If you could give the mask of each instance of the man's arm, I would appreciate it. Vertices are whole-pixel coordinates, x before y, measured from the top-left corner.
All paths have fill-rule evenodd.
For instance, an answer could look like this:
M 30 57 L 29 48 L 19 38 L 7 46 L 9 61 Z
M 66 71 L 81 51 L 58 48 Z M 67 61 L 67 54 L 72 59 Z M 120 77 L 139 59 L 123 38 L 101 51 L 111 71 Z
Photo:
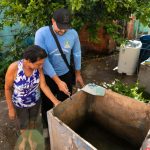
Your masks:
M 52 78 L 57 85 L 60 91 L 64 92 L 66 95 L 69 95 L 70 93 L 66 83 L 64 81 L 60 80 L 60 78 L 56 75 L 52 77 Z
M 76 36 L 73 48 L 73 55 L 74 59 L 75 69 L 76 83 L 78 83 L 78 81 L 83 88 L 84 84 L 81 74 L 81 70 L 80 72 L 81 68 L 81 48 L 79 38 L 77 32 L 75 32 L 75 36 Z
M 16 73 L 17 67 L 17 63 L 14 63 L 10 65 L 6 73 L 5 78 L 5 95 L 8 108 L 8 114 L 10 119 L 14 119 L 16 115 L 15 112 L 14 106 L 12 100 L 12 88 L 14 80 L 14 77 Z
M 53 79 L 54 81 L 57 85 L 60 91 L 61 91 L 68 95 L 68 88 L 66 83 L 60 80 L 60 79 L 57 75 L 53 67 L 48 58 L 48 56 L 45 60 L 43 67 L 44 73 Z M 48 51 L 47 51 L 45 43 L 44 38 L 41 31 L 39 30 L 38 30 L 35 35 L 35 44 L 38 45 L 43 48 L 46 52 L 48 55 Z
M 45 79 L 42 69 L 39 69 L 40 75 L 40 87 L 41 89 L 48 98 L 53 102 L 55 106 L 61 102 L 53 95 L 53 94 L 50 89 L 47 85 L 45 81 Z

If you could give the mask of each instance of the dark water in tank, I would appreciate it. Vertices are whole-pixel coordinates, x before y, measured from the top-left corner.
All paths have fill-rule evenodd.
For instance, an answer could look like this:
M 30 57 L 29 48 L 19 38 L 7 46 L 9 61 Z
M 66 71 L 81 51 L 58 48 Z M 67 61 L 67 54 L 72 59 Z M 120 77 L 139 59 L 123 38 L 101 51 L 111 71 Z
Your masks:
M 98 124 L 95 122 L 91 120 L 86 120 L 79 128 L 74 131 L 77 133 L 83 138 L 99 150 L 139 150 L 140 148 L 135 147 L 123 139 L 118 137 L 111 133 L 103 127 Z

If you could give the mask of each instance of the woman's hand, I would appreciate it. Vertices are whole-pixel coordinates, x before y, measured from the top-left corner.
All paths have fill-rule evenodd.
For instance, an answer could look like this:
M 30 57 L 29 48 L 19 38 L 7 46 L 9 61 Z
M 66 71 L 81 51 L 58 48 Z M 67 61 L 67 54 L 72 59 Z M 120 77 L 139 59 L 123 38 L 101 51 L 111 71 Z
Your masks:
M 60 103 L 62 102 L 58 100 L 54 103 L 54 106 L 56 106 Z
M 15 112 L 14 108 L 10 108 L 12 109 L 9 109 L 8 113 L 10 120 L 14 120 L 16 116 L 16 112 Z

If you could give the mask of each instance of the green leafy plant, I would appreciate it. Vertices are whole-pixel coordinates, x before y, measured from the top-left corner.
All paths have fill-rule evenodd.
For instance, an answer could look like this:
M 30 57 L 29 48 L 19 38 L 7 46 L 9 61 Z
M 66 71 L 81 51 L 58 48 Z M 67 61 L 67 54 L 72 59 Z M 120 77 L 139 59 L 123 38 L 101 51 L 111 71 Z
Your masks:
M 106 89 L 111 89 L 111 90 L 126 96 L 128 96 L 137 100 L 142 101 L 146 103 L 150 102 L 150 95 L 149 97 L 146 93 L 145 95 L 144 88 L 140 88 L 139 85 L 139 84 L 137 81 L 135 84 L 129 85 L 126 84 L 117 79 L 110 84 L 106 83 L 103 83 L 103 87 L 108 88 Z
M 80 29 L 82 26 L 88 24 L 90 32 L 94 37 L 97 30 L 97 26 L 105 26 L 106 30 L 114 39 L 119 41 L 119 37 L 118 31 L 121 27 L 114 23 L 114 21 L 123 21 L 127 23 L 130 19 L 131 14 L 135 14 L 136 18 L 141 20 L 140 21 L 145 25 L 149 25 L 150 27 L 150 1 L 148 0 L 121 0 L 123 1 L 117 0 L 62 0 L 25 0 L 27 1 L 19 0 L 14 0 L 10 1 L 6 0 L 1 0 L 0 6 L 1 10 L 5 10 L 3 13 L 5 18 L 1 19 L 1 24 L 2 26 L 6 25 L 10 25 L 10 26 L 16 23 L 16 22 L 20 22 L 22 25 L 27 26 L 31 28 L 35 31 L 36 30 L 40 27 L 45 25 L 49 25 L 51 23 L 51 19 L 53 11 L 60 7 L 65 7 L 69 8 L 72 12 L 73 14 L 72 23 L 73 27 Z
M 36 30 L 42 26 L 51 24 L 51 20 L 52 14 L 57 8 L 64 7 L 69 8 L 72 12 L 73 15 L 72 20 L 72 26 L 79 30 L 83 26 L 88 24 L 88 30 L 91 35 L 90 40 L 97 42 L 101 42 L 97 38 L 97 33 L 98 27 L 104 27 L 106 32 L 111 35 L 113 39 L 119 42 L 117 43 L 122 43 L 122 36 L 119 31 L 123 26 L 117 23 L 114 23 L 114 21 L 122 21 L 127 23 L 130 19 L 130 14 L 135 14 L 138 19 L 145 25 L 150 25 L 150 1 L 148 0 L 89 0 L 10 0 L 12 1 L 6 0 L 1 0 L 0 5 L 0 11 L 3 15 L 0 21 L 0 29 L 6 26 L 12 26 L 18 23 L 26 28 L 26 27 L 30 29 L 30 33 L 34 34 Z M 13 45 L 10 46 L 10 52 L 3 50 L 1 54 L 0 68 L 3 67 L 0 71 L 0 77 L 5 78 L 2 75 L 2 73 L 10 63 L 14 60 L 18 59 L 22 52 L 22 51 L 26 45 L 23 44 L 23 42 L 26 38 L 27 33 L 23 32 L 25 33 L 19 34 L 15 37 L 16 40 Z
M 127 33 L 123 33 L 124 28 L 126 28 L 127 24 L 127 23 L 130 19 L 131 14 L 134 14 L 138 20 L 145 25 L 149 25 L 150 27 L 150 1 L 148 0 L 121 0 L 123 1 L 115 0 L 86 0 L 88 1 L 80 0 L 68 0 L 70 5 L 69 5 L 74 13 L 74 19 L 79 19 L 79 17 L 77 18 L 75 17 L 79 16 L 84 24 L 88 24 L 89 28 L 89 30 L 91 30 L 92 35 L 96 34 L 97 32 L 97 26 L 101 21 L 101 26 L 104 27 L 109 35 L 120 44 L 121 42 L 122 44 L 122 33 L 125 34 L 123 38 L 125 38 L 126 34 Z M 122 28 L 123 30 L 120 29 Z
M 21 29 L 19 32 L 15 33 L 14 38 L 14 42 L 5 48 L 5 45 L 1 44 L 0 59 L 0 88 L 3 88 L 4 84 L 5 73 L 9 65 L 14 61 L 16 61 L 22 57 L 23 50 L 32 42 L 26 42 L 28 39 L 34 37 L 35 31 L 39 28 L 45 25 L 49 25 L 51 22 L 52 12 L 56 9 L 60 7 L 64 7 L 65 1 L 66 0 L 28 0 L 24 1 L 20 0 L 14 0 L 10 1 L 6 0 L 1 0 L 0 7 L 1 18 L 0 23 L 0 29 L 2 30 L 5 26 L 10 27 L 14 26 L 19 23 Z
M 65 1 L 65 0 L 26 0 L 27 1 L 21 0 L 14 0 L 10 1 L 6 0 L 1 0 L 0 6 L 1 10 L 3 10 L 4 17 L 1 20 L 2 27 L 3 26 L 11 26 L 18 22 L 23 26 L 28 27 L 34 31 L 35 31 L 39 28 L 45 25 L 47 25 L 51 23 L 51 19 L 53 11 L 58 8 L 60 7 L 64 7 Z
M 13 62 L 18 60 L 22 58 L 22 55 L 25 48 L 31 44 L 33 43 L 31 41 L 30 43 L 25 41 L 26 40 L 31 36 L 32 36 L 31 32 L 29 31 L 27 32 L 23 30 L 19 30 L 21 31 L 14 37 L 15 39 L 10 46 L 10 49 L 2 50 L 0 52 L 0 84 L 1 82 L 0 87 L 0 89 L 2 89 L 4 85 L 5 79 L 4 81 L 6 71 L 9 65 Z

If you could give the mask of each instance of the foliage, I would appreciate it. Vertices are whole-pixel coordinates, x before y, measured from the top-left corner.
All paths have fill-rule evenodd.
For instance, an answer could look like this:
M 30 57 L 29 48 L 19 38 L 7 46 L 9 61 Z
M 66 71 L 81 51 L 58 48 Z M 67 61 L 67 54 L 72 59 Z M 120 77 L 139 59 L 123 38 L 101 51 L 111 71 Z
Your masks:
M 122 38 L 119 38 L 123 35 L 118 31 L 122 31 L 121 29 L 122 27 L 127 25 L 127 23 L 130 19 L 131 14 L 135 14 L 136 18 L 141 20 L 139 21 L 145 25 L 149 25 L 150 27 L 150 1 L 148 0 L 85 0 L 87 1 L 81 0 L 68 0 L 73 11 L 75 17 L 80 16 L 80 17 L 73 19 L 81 19 L 84 24 L 88 24 L 92 34 L 94 36 L 97 31 L 97 27 L 96 29 L 97 24 L 101 24 L 106 30 L 118 43 L 122 43 Z
M 142 101 L 146 103 L 150 102 L 150 96 L 146 95 L 143 88 L 139 88 L 139 84 L 137 81 L 135 84 L 131 85 L 127 85 L 123 83 L 119 80 L 116 79 L 115 81 L 110 84 L 103 83 L 103 86 L 106 88 L 112 89 L 114 91 L 123 95 L 128 96 L 137 100 Z
M 0 83 L 1 81 L 0 89 L 3 88 L 4 82 L 4 77 L 7 69 L 9 65 L 13 62 L 18 60 L 22 58 L 22 55 L 25 48 L 30 44 L 32 44 L 32 42 L 29 42 L 31 43 L 24 41 L 29 39 L 28 38 L 30 35 L 31 37 L 30 31 L 26 32 L 28 31 L 20 30 L 20 32 L 14 37 L 15 39 L 13 43 L 11 44 L 10 49 L 11 50 L 7 50 L 7 49 L 2 51 L 1 49 L 0 54 Z
M 110 35 L 117 41 L 120 43 L 122 42 L 121 34 L 120 33 L 122 29 L 124 22 L 128 21 L 131 14 L 135 14 L 138 19 L 145 25 L 150 25 L 150 0 L 10 0 L 12 1 L 6 0 L 1 0 L 0 7 L 0 12 L 3 16 L 0 21 L 0 28 L 3 28 L 5 26 L 12 26 L 17 23 L 20 23 L 22 26 L 30 28 L 30 34 L 34 34 L 36 30 L 42 26 L 51 24 L 51 20 L 52 14 L 54 10 L 60 7 L 66 7 L 71 10 L 73 15 L 72 20 L 72 26 L 79 30 L 83 25 L 88 25 L 88 30 L 91 35 L 89 40 L 98 41 L 96 34 L 99 27 L 104 27 L 105 31 Z M 4 50 L 1 55 L 0 68 L 2 68 L 0 71 L 0 76 L 2 76 L 3 72 L 6 68 L 13 60 L 18 59 L 23 50 L 25 46 L 22 44 L 29 32 L 27 33 L 23 32 L 21 35 L 19 34 L 15 37 L 16 41 L 11 47 L 9 52 Z
M 25 41 L 29 38 L 33 37 L 36 30 L 41 27 L 41 26 L 50 24 L 52 15 L 52 12 L 59 7 L 63 7 L 64 5 L 64 0 L 36 0 L 38 1 L 32 0 L 24 0 L 26 1 L 18 0 L 14 0 L 10 1 L 6 0 L 1 0 L 0 7 L 1 18 L 0 23 L 0 27 L 2 30 L 4 26 L 9 26 L 11 27 L 17 23 L 21 25 L 21 29 L 19 33 L 16 33 L 18 34 L 14 36 L 14 42 L 9 46 L 9 50 L 5 49 L 5 45 L 1 44 L 1 40 L 0 42 L 1 46 L 0 57 L 0 78 L 1 86 L 0 88 L 3 88 L 4 83 L 4 79 L 5 73 L 9 65 L 14 61 L 16 61 L 22 57 L 23 50 L 30 44 Z M 27 28 L 31 30 L 26 30 Z
M 120 35 L 117 31 L 122 27 L 117 24 L 113 21 L 119 20 L 128 21 L 131 14 L 135 14 L 138 20 L 139 18 L 142 23 L 143 23 L 150 26 L 150 1 L 148 0 L 85 0 L 30 0 L 14 0 L 10 1 L 6 0 L 1 0 L 0 8 L 5 10 L 4 15 L 4 19 L 3 19 L 1 24 L 4 25 L 12 25 L 18 21 L 22 23 L 22 24 L 31 28 L 35 31 L 36 30 L 40 27 L 51 23 L 52 12 L 59 7 L 67 7 L 72 11 L 73 15 L 72 25 L 76 28 L 80 29 L 83 25 L 88 24 L 89 28 L 89 30 L 91 30 L 92 35 L 96 35 L 94 34 L 97 30 L 97 26 L 104 26 L 107 32 L 112 35 L 114 39 L 119 39 Z
M 32 28 L 34 31 L 38 29 L 41 26 L 50 24 L 51 20 L 52 12 L 59 7 L 63 7 L 64 5 L 64 0 L 42 0 L 28 0 L 24 1 L 20 0 L 14 0 L 10 1 L 6 0 L 1 0 L 1 4 L 0 5 L 1 9 L 5 10 L 4 13 L 4 17 L 2 21 L 2 25 L 12 26 L 14 24 L 19 21 L 22 25 Z
M 150 28 L 150 1 L 149 0 L 145 0 L 141 1 L 143 0 L 138 0 L 136 11 L 135 13 L 137 18 L 143 23 L 143 25 L 147 26 L 147 24 Z

